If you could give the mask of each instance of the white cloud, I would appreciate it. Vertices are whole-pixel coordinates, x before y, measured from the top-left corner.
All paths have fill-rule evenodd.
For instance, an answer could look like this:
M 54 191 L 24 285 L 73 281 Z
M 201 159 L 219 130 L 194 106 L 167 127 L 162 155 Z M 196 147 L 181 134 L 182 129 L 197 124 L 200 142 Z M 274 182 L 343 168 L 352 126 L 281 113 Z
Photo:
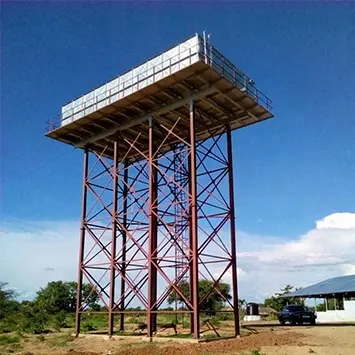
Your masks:
M 315 222 L 315 228 L 292 240 L 285 238 L 276 238 L 265 236 L 252 235 L 242 231 L 238 231 L 238 271 L 240 296 L 249 300 L 256 300 L 261 301 L 287 284 L 292 284 L 296 286 L 306 286 L 330 277 L 355 273 L 355 213 L 336 213 Z M 77 267 L 79 236 L 79 224 L 75 222 L 56 222 L 34 222 L 23 224 L 13 224 L 3 225 L 0 235 L 0 280 L 9 282 L 11 287 L 18 289 L 24 298 L 33 296 L 36 290 L 52 280 L 75 280 L 77 276 Z M 230 270 L 222 279 L 227 282 L 231 280 Z M 215 269 L 213 275 L 218 275 L 222 271 Z
M 7 282 L 19 293 L 19 297 L 24 299 L 33 297 L 36 291 L 39 287 L 43 287 L 48 282 L 54 280 L 72 280 L 76 278 L 76 273 L 78 254 L 78 241 L 79 227 L 77 222 L 66 222 L 54 221 L 52 222 L 31 222 L 23 224 L 19 222 L 8 225 L 3 225 L 1 229 L 0 236 L 1 253 L 0 254 L 0 280 Z
M 222 281 L 227 283 L 231 283 L 232 279 L 232 270 L 230 267 L 225 273 L 222 278 Z M 237 275 L 239 279 L 239 281 L 241 280 L 245 280 L 247 277 L 247 272 L 242 269 L 243 268 L 237 267 Z M 215 272 L 213 275 L 213 276 L 216 280 L 221 274 L 221 272 Z
M 316 228 L 319 229 L 354 229 L 355 227 L 355 220 L 354 213 L 335 213 L 333 214 L 328 216 L 316 222 Z
M 353 264 L 347 264 L 343 265 L 343 267 L 342 268 L 345 275 L 354 275 L 355 273 L 355 263 Z
M 267 238 L 262 238 L 264 244 L 256 250 L 240 248 L 239 259 L 239 264 L 248 274 L 248 280 L 240 280 L 241 295 L 261 300 L 266 296 L 271 294 L 287 284 L 292 284 L 296 286 L 306 286 L 329 277 L 355 273 L 355 213 L 335 213 L 316 222 L 316 228 L 293 240 L 283 240 L 267 243 Z

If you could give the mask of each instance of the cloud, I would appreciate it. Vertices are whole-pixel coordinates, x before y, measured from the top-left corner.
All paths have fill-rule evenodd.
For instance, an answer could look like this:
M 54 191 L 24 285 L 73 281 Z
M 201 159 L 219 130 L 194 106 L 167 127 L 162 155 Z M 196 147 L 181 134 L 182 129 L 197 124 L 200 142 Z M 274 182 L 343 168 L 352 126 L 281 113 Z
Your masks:
M 295 286 L 306 286 L 330 277 L 355 273 L 355 213 L 335 213 L 315 222 L 315 227 L 304 234 L 295 239 L 281 238 L 259 235 L 252 235 L 243 231 L 238 231 L 238 275 L 240 296 L 250 301 L 262 301 L 287 284 L 291 284 Z M 36 291 L 50 281 L 55 280 L 76 280 L 79 239 L 79 223 L 74 221 L 54 221 L 50 222 L 36 222 L 3 224 L 0 234 L 0 244 L 2 248 L 0 256 L 0 280 L 9 282 L 11 287 L 15 288 L 22 299 L 34 297 Z M 227 271 L 222 280 L 226 282 L 231 282 L 231 272 Z M 228 248 L 228 231 L 224 231 L 223 235 Z M 216 268 L 212 271 L 215 277 L 222 271 Z
M 22 299 L 26 297 L 32 298 L 38 288 L 45 286 L 47 282 L 60 279 L 67 280 L 72 280 L 76 278 L 76 273 L 78 253 L 78 238 L 79 224 L 76 222 L 64 221 L 66 222 L 55 221 L 51 222 L 33 222 L 23 223 L 17 222 L 9 224 L 3 224 L 1 229 L 0 236 L 1 253 L 0 256 L 0 279 L 9 282 L 10 286 L 16 289 Z M 55 265 L 55 269 L 50 266 Z
M 241 294 L 261 301 L 264 297 L 273 293 L 287 284 L 298 286 L 306 286 L 330 277 L 349 274 L 355 274 L 355 213 L 335 213 L 316 222 L 316 227 L 298 238 L 291 240 L 278 240 L 268 243 L 266 238 L 261 238 L 264 244 L 256 250 L 251 250 L 243 247 L 239 249 L 239 265 L 248 273 L 248 280 L 240 279 L 240 286 Z
M 355 220 L 354 213 L 335 213 L 333 214 L 328 216 L 316 222 L 316 229 L 355 229 Z

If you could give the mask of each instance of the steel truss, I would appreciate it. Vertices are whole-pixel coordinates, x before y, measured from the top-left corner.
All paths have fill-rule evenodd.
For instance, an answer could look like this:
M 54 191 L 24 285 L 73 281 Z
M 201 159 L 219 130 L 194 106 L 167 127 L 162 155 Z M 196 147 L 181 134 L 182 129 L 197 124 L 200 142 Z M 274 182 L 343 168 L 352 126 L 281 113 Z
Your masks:
M 90 146 L 85 147 L 81 230 L 80 239 L 76 333 L 80 332 L 80 317 L 88 308 L 88 297 L 82 296 L 82 286 L 84 282 L 92 285 L 92 292 L 97 292 L 108 314 L 108 334 L 113 335 L 115 325 L 114 318 L 119 316 L 118 329 L 124 330 L 124 319 L 129 307 L 140 305 L 147 316 L 147 336 L 152 337 L 157 327 L 157 315 L 172 293 L 178 296 L 185 308 L 174 311 L 190 315 L 190 326 L 195 338 L 200 338 L 200 314 L 212 292 L 218 292 L 224 297 L 219 285 L 222 279 L 231 284 L 232 299 L 224 299 L 235 315 L 235 336 L 239 335 L 239 328 L 233 178 L 231 130 L 228 123 L 210 130 L 192 100 L 189 105 L 189 118 L 179 117 L 169 125 L 152 116 L 149 120 L 149 135 L 137 131 L 135 138 L 118 132 L 111 143 L 102 148 L 102 153 L 90 152 Z M 204 279 L 213 281 L 211 289 L 199 295 L 198 282 Z M 196 136 L 196 126 L 205 128 L 204 140 Z M 180 286 L 183 280 L 189 284 L 189 294 L 183 292 Z M 114 160 L 106 158 L 105 152 L 113 146 Z M 171 149 L 167 152 L 162 152 L 161 147 L 168 142 Z

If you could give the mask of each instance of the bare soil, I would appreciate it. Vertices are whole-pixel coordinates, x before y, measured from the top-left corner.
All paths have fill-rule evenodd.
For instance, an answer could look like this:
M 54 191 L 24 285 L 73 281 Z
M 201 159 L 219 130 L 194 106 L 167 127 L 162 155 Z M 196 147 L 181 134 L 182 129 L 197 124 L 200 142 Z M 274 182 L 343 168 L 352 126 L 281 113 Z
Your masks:
M 172 341 L 164 343 L 149 343 L 130 338 L 122 339 L 103 337 L 99 335 L 83 337 L 76 339 L 71 338 L 68 333 L 63 332 L 41 336 L 31 336 L 23 338 L 19 344 L 11 344 L 0 347 L 0 355 L 14 353 L 25 355 L 45 355 L 49 354 L 58 355 L 179 355 L 234 355 L 238 354 L 249 355 L 255 354 L 270 355 L 302 355 L 306 354 L 339 355 L 355 355 L 355 326 L 312 326 L 285 327 L 269 324 L 260 324 L 244 327 L 241 339 L 230 339 L 220 340 L 203 343 L 176 343 Z M 218 329 L 223 335 L 223 325 Z

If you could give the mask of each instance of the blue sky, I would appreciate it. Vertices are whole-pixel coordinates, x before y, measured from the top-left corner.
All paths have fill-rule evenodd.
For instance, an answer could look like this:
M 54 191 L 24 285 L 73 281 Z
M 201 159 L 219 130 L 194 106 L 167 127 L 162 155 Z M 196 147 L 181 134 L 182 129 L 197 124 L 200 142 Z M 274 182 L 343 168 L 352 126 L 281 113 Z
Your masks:
M 6 221 L 77 221 L 80 215 L 82 164 L 82 152 L 44 137 L 45 121 L 59 113 L 62 104 L 90 90 L 135 65 L 192 35 L 205 29 L 212 34 L 212 43 L 233 62 L 254 79 L 258 88 L 273 100 L 275 119 L 233 133 L 237 224 L 239 229 L 252 234 L 294 239 L 314 227 L 314 222 L 336 212 L 355 212 L 355 6 L 350 3 L 211 3 L 111 3 L 48 2 L 26 3 L 6 2 L 2 4 L 1 143 L 1 220 Z

